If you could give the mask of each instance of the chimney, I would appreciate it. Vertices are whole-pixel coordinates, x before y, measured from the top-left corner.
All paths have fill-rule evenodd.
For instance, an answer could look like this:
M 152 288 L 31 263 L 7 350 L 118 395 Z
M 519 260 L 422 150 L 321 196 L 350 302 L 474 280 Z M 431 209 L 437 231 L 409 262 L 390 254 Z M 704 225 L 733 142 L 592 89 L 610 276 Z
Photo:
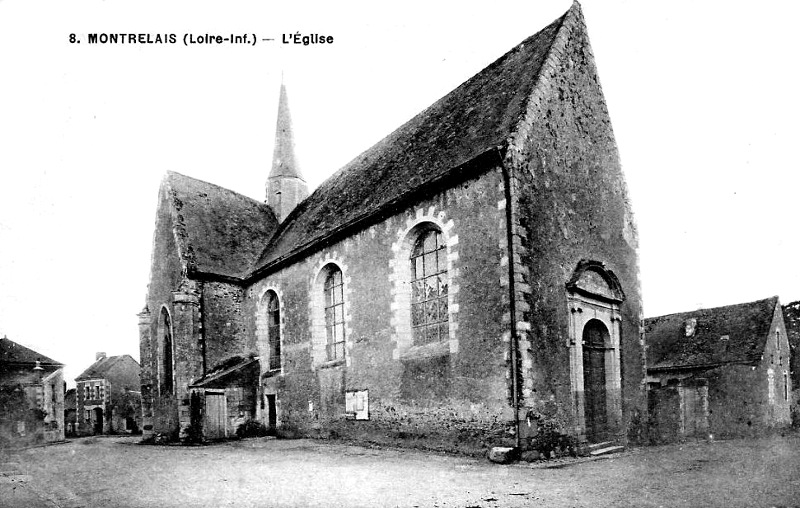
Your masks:
M 105 352 L 97 352 L 96 355 L 96 361 L 99 361 L 107 357 Z

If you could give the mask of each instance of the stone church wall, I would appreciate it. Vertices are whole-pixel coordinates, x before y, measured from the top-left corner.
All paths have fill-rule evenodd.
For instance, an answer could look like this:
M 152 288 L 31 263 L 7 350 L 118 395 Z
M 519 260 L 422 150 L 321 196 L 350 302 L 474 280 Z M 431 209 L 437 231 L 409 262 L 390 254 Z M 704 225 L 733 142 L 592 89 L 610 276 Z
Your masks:
M 271 289 L 281 297 L 283 372 L 267 381 L 265 391 L 277 393 L 279 427 L 324 435 L 333 434 L 382 442 L 399 440 L 436 448 L 480 450 L 485 444 L 503 441 L 511 415 L 507 400 L 505 355 L 509 344 L 502 341 L 504 289 L 500 283 L 502 273 L 500 239 L 505 233 L 504 213 L 497 206 L 503 195 L 500 172 L 496 169 L 417 203 L 378 224 L 331 245 L 305 259 L 269 275 L 248 289 L 247 310 L 259 324 L 259 315 L 264 313 L 264 294 Z M 448 250 L 450 340 L 422 347 L 412 346 L 406 308 L 410 306 L 410 290 L 403 271 L 410 263 L 404 246 L 417 224 L 431 221 L 443 230 Z M 324 325 L 319 275 L 330 262 L 341 268 L 344 277 L 346 360 L 328 362 L 324 350 Z M 345 412 L 346 392 L 367 391 L 369 420 L 355 420 Z M 256 334 L 262 358 L 266 358 L 266 332 L 256 324 Z
M 244 356 L 257 353 L 250 324 L 252 320 L 243 310 L 244 291 L 241 287 L 223 282 L 204 282 L 202 288 L 202 323 L 204 331 L 206 368 L 211 369 L 216 365 L 233 356 Z
M 150 283 L 148 287 L 147 312 L 139 315 L 141 380 L 143 415 L 143 431 L 146 435 L 153 432 L 170 432 L 177 418 L 172 416 L 177 410 L 173 402 L 160 397 L 158 382 L 159 362 L 158 344 L 159 320 L 162 307 L 166 307 L 171 313 L 173 306 L 173 293 L 180 284 L 182 269 L 174 234 L 170 209 L 166 200 L 170 199 L 162 187 L 157 210 L 151 265 Z M 154 420 L 155 407 L 168 408 L 166 415 Z
M 570 382 L 568 329 L 569 315 L 564 286 L 582 259 L 601 262 L 618 277 L 627 298 L 621 306 L 621 364 L 623 419 L 620 432 L 631 428 L 630 420 L 639 420 L 644 413 L 644 352 L 640 328 L 642 314 L 637 261 L 637 239 L 626 188 L 610 121 L 585 31 L 562 32 L 552 48 L 552 58 L 543 69 L 537 93 L 529 105 L 531 124 L 523 127 L 515 143 L 520 151 L 512 153 L 512 162 L 519 199 L 514 205 L 520 228 L 520 265 L 517 277 L 522 281 L 525 304 L 518 319 L 530 325 L 529 337 L 521 339 L 528 350 L 531 366 L 522 373 L 526 377 L 524 405 L 557 421 L 568 431 L 576 426 Z

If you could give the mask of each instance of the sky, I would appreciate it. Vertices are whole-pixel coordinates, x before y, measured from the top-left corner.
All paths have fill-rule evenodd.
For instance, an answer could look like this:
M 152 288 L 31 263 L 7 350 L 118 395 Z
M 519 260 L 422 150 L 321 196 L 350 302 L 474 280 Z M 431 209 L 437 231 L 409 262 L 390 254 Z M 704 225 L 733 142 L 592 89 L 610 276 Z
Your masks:
M 567 10 L 572 0 L 453 2 L 286 1 L 280 2 L 0 0 L 0 334 L 65 364 L 65 378 L 70 382 L 94 361 L 96 351 L 139 357 L 137 316 L 145 303 L 159 182 L 168 169 L 211 182 L 263 201 L 265 180 L 270 169 L 280 80 L 288 89 L 298 160 L 312 190 L 340 167 Z M 795 148 L 800 139 L 796 26 L 800 5 L 792 1 L 584 0 L 582 6 L 626 177 L 639 232 L 641 279 L 646 317 L 779 296 L 783 304 L 800 299 L 800 270 L 795 262 L 800 240 L 794 232 L 799 174 Z M 100 45 L 87 42 L 89 33 L 177 34 L 177 44 Z M 256 45 L 183 44 L 183 36 L 244 34 L 257 38 Z M 333 36 L 332 44 L 283 44 L 283 38 L 297 33 Z

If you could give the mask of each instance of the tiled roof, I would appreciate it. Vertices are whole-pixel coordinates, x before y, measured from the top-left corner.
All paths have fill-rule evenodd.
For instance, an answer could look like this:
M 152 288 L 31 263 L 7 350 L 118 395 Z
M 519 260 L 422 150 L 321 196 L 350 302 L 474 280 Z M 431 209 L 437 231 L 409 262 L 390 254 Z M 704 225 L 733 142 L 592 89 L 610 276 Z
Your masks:
M 88 379 L 94 379 L 105 378 L 113 367 L 124 362 L 131 362 L 138 367 L 138 363 L 129 355 L 120 355 L 116 356 L 105 357 L 97 361 L 89 367 L 75 379 L 78 381 Z
M 17 343 L 5 337 L 0 339 L 0 363 L 17 364 L 34 364 L 38 361 L 43 365 L 48 365 L 61 366 L 64 365 L 50 358 Z
M 562 27 L 583 27 L 582 15 L 577 1 L 566 14 L 517 46 L 338 171 L 305 200 L 285 219 L 276 235 L 265 248 L 254 267 L 256 271 L 316 246 L 332 235 L 348 227 L 393 211 L 400 201 L 432 187 L 434 183 L 458 173 L 464 165 L 491 151 L 504 149 L 524 117 L 541 68 Z
M 172 172 L 168 172 L 163 183 L 169 194 L 175 230 L 181 256 L 186 262 L 190 273 L 198 272 L 235 277 L 248 271 L 258 257 L 267 241 L 277 228 L 277 221 L 271 209 L 265 204 L 219 186 Z
M 753 302 L 649 318 L 645 319 L 644 326 L 645 338 L 647 345 L 647 361 L 649 369 L 667 369 L 709 366 L 730 363 L 742 363 L 753 364 L 759 361 L 764 349 L 778 300 L 776 296 L 771 298 Z M 695 331 L 690 337 L 685 334 L 685 324 L 691 319 L 695 319 Z

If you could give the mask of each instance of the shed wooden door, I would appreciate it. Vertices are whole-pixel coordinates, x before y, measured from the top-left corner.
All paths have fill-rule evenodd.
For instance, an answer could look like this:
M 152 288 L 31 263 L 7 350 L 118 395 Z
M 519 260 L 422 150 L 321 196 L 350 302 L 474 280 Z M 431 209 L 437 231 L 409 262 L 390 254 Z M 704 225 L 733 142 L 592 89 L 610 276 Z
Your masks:
M 227 422 L 226 399 L 224 393 L 211 393 L 207 392 L 205 396 L 205 405 L 204 432 L 206 439 L 221 439 L 226 437 L 226 420 Z
M 587 439 L 591 442 L 599 442 L 605 438 L 607 419 L 607 405 L 605 355 L 606 357 L 606 341 L 608 337 L 608 332 L 604 324 L 597 320 L 592 320 L 585 326 L 583 334 L 583 366 L 584 388 L 584 410 Z
M 687 386 L 680 389 L 683 414 L 682 413 L 683 429 L 685 437 L 705 437 L 708 427 L 706 411 L 706 398 L 707 390 L 705 386 Z

